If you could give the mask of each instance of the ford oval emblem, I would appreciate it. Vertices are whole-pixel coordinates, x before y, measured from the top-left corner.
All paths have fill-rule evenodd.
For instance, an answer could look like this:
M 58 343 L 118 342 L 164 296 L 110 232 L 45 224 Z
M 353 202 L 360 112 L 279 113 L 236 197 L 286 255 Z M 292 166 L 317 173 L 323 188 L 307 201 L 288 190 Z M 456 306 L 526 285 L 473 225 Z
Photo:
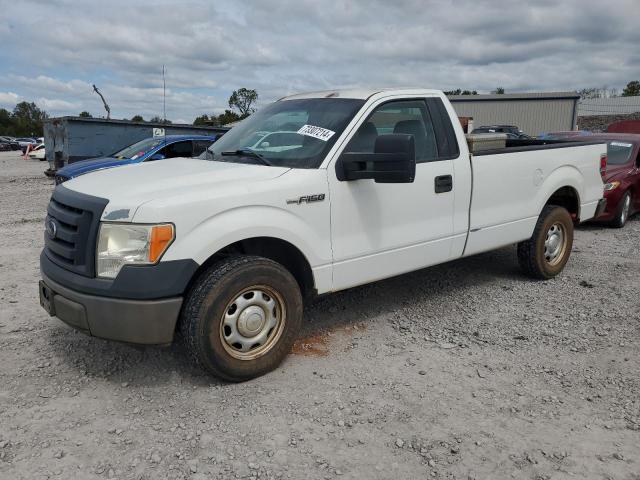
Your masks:
M 45 223 L 45 229 L 50 238 L 54 239 L 55 237 L 56 239 L 57 231 L 57 226 L 56 222 L 52 219 L 48 218 Z

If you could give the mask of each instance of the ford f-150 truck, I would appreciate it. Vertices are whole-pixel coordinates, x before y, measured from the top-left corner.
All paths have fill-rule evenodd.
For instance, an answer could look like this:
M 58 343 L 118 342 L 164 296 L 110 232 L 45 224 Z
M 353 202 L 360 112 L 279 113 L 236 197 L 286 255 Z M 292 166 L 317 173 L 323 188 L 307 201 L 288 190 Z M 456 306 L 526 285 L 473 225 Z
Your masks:
M 169 344 L 178 332 L 194 360 L 210 372 L 229 381 L 243 381 L 274 369 L 290 350 L 302 322 L 303 300 L 516 243 L 518 260 L 526 275 L 545 280 L 560 274 L 570 255 L 574 224 L 591 219 L 604 207 L 601 168 L 607 146 L 602 143 L 525 140 L 507 140 L 505 147 L 471 154 L 455 112 L 441 91 L 415 89 L 329 91 L 290 96 L 268 105 L 233 128 L 197 159 L 178 159 L 127 166 L 73 179 L 55 188 L 48 206 L 41 264 L 40 301 L 45 310 L 72 326 L 96 337 L 140 344 Z

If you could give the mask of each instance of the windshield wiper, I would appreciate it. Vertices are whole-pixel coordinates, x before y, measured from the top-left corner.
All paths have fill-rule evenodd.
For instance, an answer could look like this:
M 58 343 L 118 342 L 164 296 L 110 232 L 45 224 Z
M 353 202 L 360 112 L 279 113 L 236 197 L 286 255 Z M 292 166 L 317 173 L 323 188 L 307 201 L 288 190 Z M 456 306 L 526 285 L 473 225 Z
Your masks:
M 221 155 L 226 156 L 242 156 L 254 158 L 258 160 L 265 165 L 270 166 L 274 166 L 271 162 L 261 155 L 253 150 L 249 148 L 243 148 L 233 151 L 225 151 L 221 152 Z

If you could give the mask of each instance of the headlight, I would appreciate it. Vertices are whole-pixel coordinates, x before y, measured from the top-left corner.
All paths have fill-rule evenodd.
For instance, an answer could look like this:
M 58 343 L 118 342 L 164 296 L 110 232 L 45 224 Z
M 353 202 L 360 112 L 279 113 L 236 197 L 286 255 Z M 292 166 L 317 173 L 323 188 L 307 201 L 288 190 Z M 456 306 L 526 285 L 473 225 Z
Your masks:
M 98 238 L 96 257 L 96 271 L 98 277 L 109 278 L 115 278 L 124 265 L 145 265 L 157 263 L 166 250 L 175 238 L 175 231 L 172 224 L 148 225 L 117 223 L 101 223 Z
M 610 191 L 615 189 L 619 186 L 621 182 L 619 181 L 615 181 L 608 183 L 604 184 L 604 191 Z

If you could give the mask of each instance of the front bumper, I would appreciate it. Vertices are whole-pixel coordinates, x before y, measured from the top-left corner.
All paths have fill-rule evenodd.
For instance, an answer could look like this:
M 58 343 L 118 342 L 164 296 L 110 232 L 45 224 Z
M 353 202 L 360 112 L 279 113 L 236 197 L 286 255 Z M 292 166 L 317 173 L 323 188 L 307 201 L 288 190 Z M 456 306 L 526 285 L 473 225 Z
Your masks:
M 600 199 L 597 206 L 596 211 L 593 218 L 597 220 L 599 216 L 600 218 L 606 210 L 607 208 L 607 199 L 605 198 L 601 198 L 603 199 Z
M 52 280 L 43 273 L 40 285 L 40 303 L 51 316 L 56 316 L 68 325 L 92 336 L 129 343 L 153 345 L 158 344 L 168 344 L 172 342 L 175 328 L 184 298 L 178 297 L 150 300 L 137 300 L 97 296 L 78 292 L 65 287 Z

